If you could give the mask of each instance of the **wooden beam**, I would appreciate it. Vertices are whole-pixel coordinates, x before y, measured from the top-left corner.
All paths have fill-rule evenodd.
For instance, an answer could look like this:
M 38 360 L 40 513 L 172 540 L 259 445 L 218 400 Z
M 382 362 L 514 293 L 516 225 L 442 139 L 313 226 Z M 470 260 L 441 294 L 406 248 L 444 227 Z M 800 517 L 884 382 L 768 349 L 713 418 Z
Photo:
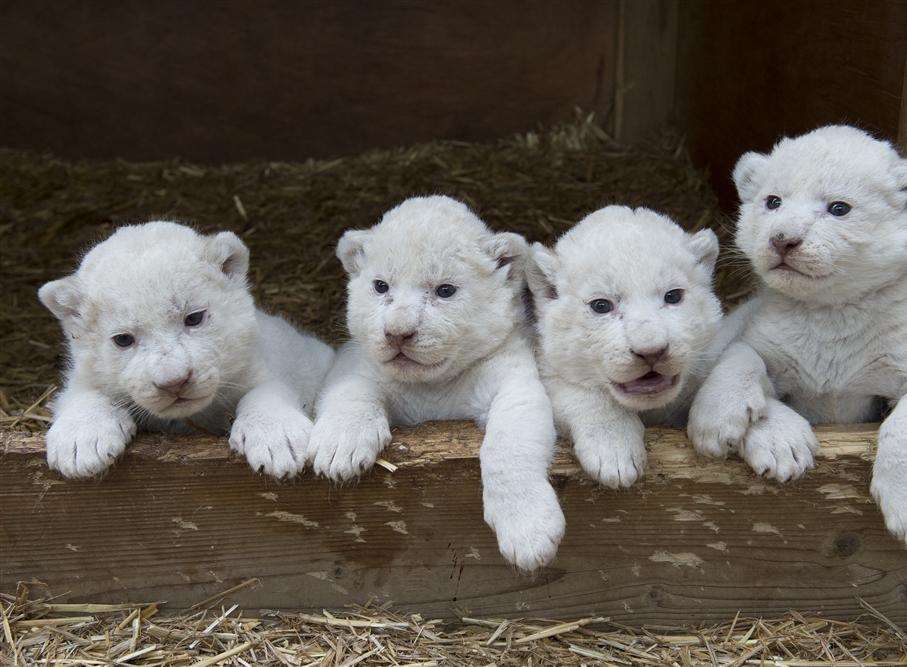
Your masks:
M 626 143 L 634 143 L 648 138 L 667 124 L 674 116 L 678 26 L 678 0 L 620 0 L 617 45 L 614 128 L 616 138 Z
M 876 430 L 870 425 L 819 429 L 823 455 L 807 479 L 784 487 L 756 478 L 742 462 L 701 460 L 678 431 L 649 429 L 650 460 L 645 480 L 630 491 L 607 491 L 584 477 L 567 451 L 559 451 L 552 472 L 569 525 L 554 566 L 530 578 L 516 573 L 500 558 L 492 532 L 483 524 L 477 451 L 481 435 L 468 423 L 447 423 L 397 430 L 385 457 L 398 468 L 393 472 L 379 467 L 357 484 L 335 487 L 310 475 L 292 483 L 277 483 L 253 474 L 242 461 L 232 459 L 223 440 L 142 435 L 102 481 L 66 482 L 45 468 L 41 436 L 0 431 L 0 591 L 13 592 L 19 580 L 37 580 L 39 591 L 89 603 L 165 600 L 170 608 L 183 608 L 253 577 L 261 582 L 230 597 L 247 608 L 332 609 L 374 598 L 431 617 L 469 615 L 570 617 L 595 614 L 632 624 L 685 625 L 730 619 L 736 613 L 766 615 L 797 609 L 843 619 L 861 614 L 861 597 L 898 623 L 907 624 L 907 551 L 888 534 L 867 492 Z
M 905 60 L 903 68 L 903 81 L 900 102 L 900 114 L 899 121 L 898 142 L 902 157 L 907 158 L 907 53 L 905 53 Z

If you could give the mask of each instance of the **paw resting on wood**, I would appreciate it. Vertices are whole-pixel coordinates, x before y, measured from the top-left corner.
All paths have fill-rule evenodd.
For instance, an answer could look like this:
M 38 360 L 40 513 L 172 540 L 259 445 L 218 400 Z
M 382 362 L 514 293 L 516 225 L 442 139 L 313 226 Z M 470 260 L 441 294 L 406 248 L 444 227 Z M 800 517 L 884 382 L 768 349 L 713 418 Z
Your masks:
M 735 383 L 732 390 L 715 381 L 719 376 L 711 376 L 699 391 L 690 409 L 687 431 L 690 439 L 698 453 L 706 456 L 724 458 L 741 443 L 750 427 L 765 416 L 766 406 L 766 397 L 760 385 L 752 383 Z
M 46 435 L 47 458 L 49 467 L 70 478 L 87 478 L 105 471 L 124 451 L 127 444 L 136 433 L 136 424 L 126 410 L 112 407 L 108 410 L 96 410 L 88 413 L 73 411 L 60 413 Z
M 230 447 L 238 453 L 244 455 L 253 469 L 279 479 L 291 478 L 301 472 L 305 466 L 307 449 L 312 429 L 312 422 L 305 414 L 292 408 L 284 407 L 278 410 L 267 413 L 250 411 L 239 416 L 233 424 L 230 435 Z
M 364 417 L 345 417 L 337 415 L 320 417 L 315 424 L 310 442 L 309 455 L 315 472 L 335 481 L 346 481 L 359 476 L 370 469 L 376 460 L 378 455 L 391 440 L 391 433 L 387 419 L 380 415 Z
M 582 467 L 588 475 L 608 488 L 628 488 L 643 476 L 646 463 L 646 452 L 642 428 L 623 431 L 601 432 L 589 435 L 577 436 L 574 445 L 574 452 Z
M 745 437 L 740 455 L 756 473 L 782 483 L 798 479 L 814 466 L 814 453 L 819 449 L 819 443 L 809 423 L 792 409 L 775 399 L 770 399 L 765 417 L 750 428 Z

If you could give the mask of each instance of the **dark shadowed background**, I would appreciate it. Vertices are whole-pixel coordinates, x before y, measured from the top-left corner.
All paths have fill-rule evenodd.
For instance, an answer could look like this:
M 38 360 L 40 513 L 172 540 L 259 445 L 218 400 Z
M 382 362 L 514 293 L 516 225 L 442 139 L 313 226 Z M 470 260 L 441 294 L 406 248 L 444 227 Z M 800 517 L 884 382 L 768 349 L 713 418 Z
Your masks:
M 727 175 L 735 158 L 747 148 L 767 149 L 780 134 L 797 133 L 823 123 L 851 122 L 891 139 L 904 138 L 904 67 L 907 50 L 907 0 L 768 0 L 760 2 L 649 0 L 519 0 L 436 2 L 424 0 L 186 1 L 58 2 L 0 1 L 0 146 L 52 151 L 63 156 L 147 160 L 180 156 L 194 161 L 303 160 L 439 139 L 488 140 L 569 119 L 575 107 L 596 112 L 619 140 L 636 141 L 669 122 L 686 135 L 695 163 L 708 169 L 725 208 L 735 203 Z

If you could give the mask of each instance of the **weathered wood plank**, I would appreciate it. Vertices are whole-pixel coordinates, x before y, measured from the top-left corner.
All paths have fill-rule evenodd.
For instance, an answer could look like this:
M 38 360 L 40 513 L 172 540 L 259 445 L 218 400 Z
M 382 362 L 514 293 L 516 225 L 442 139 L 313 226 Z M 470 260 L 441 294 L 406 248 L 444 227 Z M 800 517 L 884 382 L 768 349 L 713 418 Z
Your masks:
M 714 462 L 697 458 L 679 431 L 650 430 L 650 463 L 645 481 L 630 491 L 607 491 L 586 480 L 567 452 L 560 451 L 552 471 L 568 520 L 568 530 L 555 565 L 533 578 L 515 574 L 498 555 L 493 534 L 483 525 L 477 454 L 479 435 L 470 424 L 446 423 L 399 430 L 385 457 L 400 467 L 394 473 L 378 468 L 358 483 L 337 488 L 310 476 L 284 485 L 254 475 L 241 460 L 232 460 L 223 441 L 205 437 L 177 439 L 143 435 L 102 482 L 65 482 L 45 468 L 40 436 L 0 432 L 0 591 L 12 591 L 19 580 L 37 579 L 64 601 L 167 600 L 171 608 L 182 608 L 246 579 L 257 576 L 261 585 L 238 592 L 234 598 L 248 608 L 333 608 L 374 598 L 431 616 L 478 615 L 607 615 L 627 623 L 686 624 L 727 619 L 740 610 L 747 614 L 776 614 L 791 609 L 820 611 L 834 618 L 860 614 L 860 597 L 902 624 L 907 622 L 907 553 L 888 534 L 867 494 L 874 426 L 822 428 L 823 456 L 809 478 L 784 488 L 754 477 L 740 461 Z

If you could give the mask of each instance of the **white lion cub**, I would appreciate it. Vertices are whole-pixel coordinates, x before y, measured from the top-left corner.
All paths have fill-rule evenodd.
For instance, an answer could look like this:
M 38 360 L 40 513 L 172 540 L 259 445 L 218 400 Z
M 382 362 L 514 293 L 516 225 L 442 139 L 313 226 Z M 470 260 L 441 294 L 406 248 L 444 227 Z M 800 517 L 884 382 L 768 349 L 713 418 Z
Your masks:
M 907 400 L 902 398 L 907 390 L 907 163 L 890 145 L 849 126 L 829 126 L 778 143 L 770 154 L 748 153 L 740 158 L 733 175 L 741 200 L 736 241 L 765 285 L 751 303 L 752 316 L 739 342 L 730 348 L 700 393 L 698 422 L 691 433 L 702 451 L 718 453 L 742 437 L 744 450 L 756 449 L 762 459 L 749 462 L 770 472 L 790 457 L 809 458 L 817 443 L 804 422 L 785 406 L 787 416 L 769 430 L 761 426 L 780 404 L 771 400 L 763 410 L 738 388 L 741 378 L 767 373 L 780 397 L 812 423 L 853 422 L 879 419 L 880 398 L 897 404 L 881 427 L 871 489 L 893 534 L 907 539 Z M 760 429 L 754 443 L 753 429 Z
M 86 254 L 75 274 L 43 285 L 38 298 L 62 323 L 72 359 L 63 390 L 53 403 L 54 421 L 46 436 L 48 465 L 68 477 L 87 477 L 105 470 L 124 449 L 140 425 L 155 430 L 182 430 L 186 424 L 225 433 L 232 413 L 236 415 L 229 438 L 233 448 L 246 456 L 251 466 L 276 477 L 292 476 L 304 467 L 312 424 L 309 417 L 315 394 L 332 361 L 333 350 L 317 339 L 301 335 L 282 319 L 257 311 L 245 280 L 250 252 L 240 239 L 230 231 L 204 237 L 188 227 L 171 222 L 159 221 L 121 228 Z
M 562 430 L 572 438 L 577 459 L 588 474 L 610 488 L 628 487 L 642 475 L 645 465 L 644 424 L 683 425 L 692 395 L 718 354 L 712 350 L 730 335 L 715 336 L 722 318 L 721 307 L 710 286 L 719 247 L 715 234 L 708 229 L 689 235 L 668 218 L 647 209 L 610 206 L 589 215 L 559 239 L 553 250 L 534 243 L 528 275 L 536 306 L 541 373 L 554 407 L 555 419 Z
M 496 532 L 502 556 L 522 569 L 533 570 L 552 561 L 566 524 L 547 472 L 556 442 L 551 407 L 537 372 L 522 300 L 526 243 L 517 233 L 493 233 L 464 204 L 443 196 L 411 198 L 385 214 L 380 223 L 367 230 L 347 231 L 338 243 L 337 254 L 349 275 L 347 321 L 352 340 L 341 348 L 316 407 L 317 418 L 309 446 L 315 471 L 336 480 L 350 479 L 368 469 L 391 438 L 390 424 L 418 424 L 429 420 L 473 419 L 486 429 L 480 453 L 485 519 Z

